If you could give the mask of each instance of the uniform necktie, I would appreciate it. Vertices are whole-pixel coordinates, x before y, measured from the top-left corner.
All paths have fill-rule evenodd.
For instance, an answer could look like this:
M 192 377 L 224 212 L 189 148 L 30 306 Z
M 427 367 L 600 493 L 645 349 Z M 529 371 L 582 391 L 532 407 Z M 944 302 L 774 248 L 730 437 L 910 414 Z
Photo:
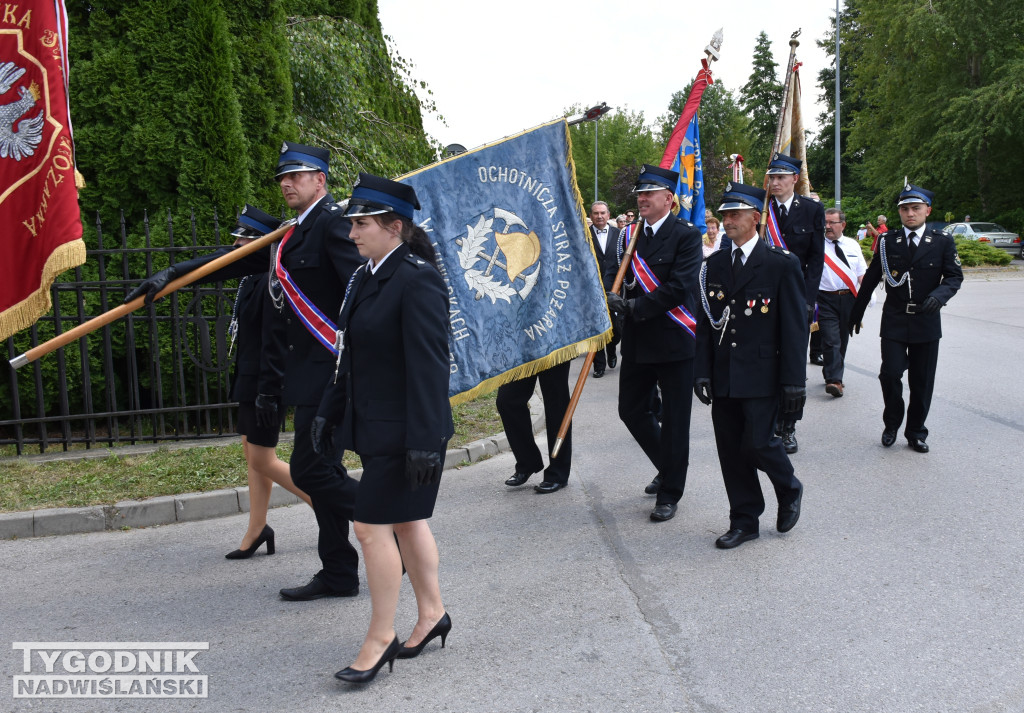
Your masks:
M 654 235 L 654 233 L 652 229 L 648 224 L 645 229 L 645 234 L 648 239 L 652 239 Z
M 908 240 L 909 252 L 912 260 L 914 256 L 917 248 L 917 245 L 915 241 L 917 237 L 916 231 L 911 231 L 908 236 Z
M 778 203 L 778 219 L 781 221 L 785 221 L 787 217 L 788 213 L 787 209 L 785 204 Z
M 734 279 L 743 266 L 743 251 L 740 249 L 735 249 L 734 252 L 734 257 L 732 265 L 732 270 Z
M 832 241 L 835 254 L 848 267 L 850 267 L 850 263 L 845 255 L 844 251 L 840 248 L 840 244 L 838 240 Z

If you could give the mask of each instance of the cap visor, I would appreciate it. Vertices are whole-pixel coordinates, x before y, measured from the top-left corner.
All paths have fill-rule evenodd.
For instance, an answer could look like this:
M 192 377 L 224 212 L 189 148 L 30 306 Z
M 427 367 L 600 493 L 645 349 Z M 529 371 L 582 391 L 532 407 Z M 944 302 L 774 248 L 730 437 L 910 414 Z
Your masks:
M 379 215 L 395 211 L 391 208 L 386 206 L 374 205 L 354 204 L 350 202 L 343 215 L 345 217 Z
M 760 208 L 753 206 L 749 204 L 737 201 L 732 202 L 727 202 L 723 203 L 719 206 L 718 211 L 739 210 L 760 210 Z
M 275 174 L 275 178 L 279 178 L 284 175 L 296 172 L 317 172 L 322 170 L 316 167 L 304 165 L 288 165 L 279 167 Z

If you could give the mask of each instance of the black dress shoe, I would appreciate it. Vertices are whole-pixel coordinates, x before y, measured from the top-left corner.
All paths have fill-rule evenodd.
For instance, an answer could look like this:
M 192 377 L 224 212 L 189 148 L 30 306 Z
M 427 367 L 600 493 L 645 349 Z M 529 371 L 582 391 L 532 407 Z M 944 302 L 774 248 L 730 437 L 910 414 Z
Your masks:
M 677 504 L 673 503 L 659 503 L 653 510 L 650 515 L 650 519 L 653 521 L 666 521 L 671 519 L 675 516 L 677 509 Z
M 921 453 L 925 453 L 929 452 L 929 447 L 926 442 L 922 439 L 908 438 L 908 443 L 910 447 L 917 452 Z
M 782 434 L 782 440 L 785 451 L 788 454 L 795 454 L 798 450 L 798 444 L 795 435 L 795 430 L 785 431 Z
M 897 433 L 896 429 L 891 429 L 885 428 L 881 437 L 881 442 L 884 447 L 889 447 L 893 445 L 897 437 Z
M 593 374 L 593 378 L 597 379 L 602 378 L 605 374 L 605 370 L 603 369 L 596 369 Z
M 273 530 L 269 525 L 265 525 L 259 537 L 246 549 L 237 549 L 225 555 L 226 559 L 248 559 L 256 552 L 261 545 L 265 542 L 267 546 L 267 554 L 272 556 L 275 552 L 275 534 Z
M 389 671 L 393 672 L 393 664 L 401 649 L 401 645 L 396 635 L 394 640 L 389 645 L 378 660 L 370 669 L 364 670 L 360 670 L 349 667 L 335 673 L 335 677 L 341 680 L 352 683 L 368 683 L 374 679 L 384 664 L 389 664 Z
M 730 529 L 727 533 L 719 537 L 716 541 L 716 547 L 722 549 L 729 549 L 734 548 L 749 540 L 757 539 L 760 533 L 756 532 L 747 531 L 740 529 Z
M 538 493 L 545 494 L 552 493 L 564 488 L 568 484 L 544 480 L 538 485 L 534 486 L 534 490 Z
M 813 355 L 810 359 L 810 363 L 815 365 L 822 366 L 824 365 L 823 355 Z
M 317 575 L 314 575 L 306 585 L 300 587 L 281 589 L 280 592 L 281 597 L 287 600 L 298 601 L 304 601 L 313 600 L 326 597 L 353 597 L 358 595 L 359 590 L 358 586 L 348 591 L 336 591 L 327 586 Z
M 440 637 L 441 641 L 441 648 L 445 648 L 445 641 L 452 628 L 452 623 L 449 615 L 446 611 L 441 619 L 437 622 L 419 644 L 412 647 L 408 647 L 404 644 L 397 654 L 397 658 L 402 659 L 409 659 L 417 657 L 428 643 L 435 638 Z
M 662 479 L 660 475 L 657 475 L 645 488 L 644 492 L 649 495 L 656 494 L 660 489 Z
M 519 486 L 527 482 L 527 480 L 531 477 L 532 473 L 525 473 L 517 471 L 503 483 L 508 486 Z
M 802 484 L 800 490 L 796 498 L 791 504 L 779 507 L 777 519 L 777 532 L 784 533 L 792 529 L 798 521 L 800 514 L 803 489 Z
M 607 358 L 607 362 L 608 368 L 614 369 L 617 365 L 617 355 L 609 355 Z

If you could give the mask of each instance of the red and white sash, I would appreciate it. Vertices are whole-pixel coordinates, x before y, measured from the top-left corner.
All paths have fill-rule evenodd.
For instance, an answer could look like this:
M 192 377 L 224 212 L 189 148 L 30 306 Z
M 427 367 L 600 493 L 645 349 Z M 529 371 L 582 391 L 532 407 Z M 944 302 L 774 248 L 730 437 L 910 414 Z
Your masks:
M 853 270 L 844 264 L 839 264 L 831 257 L 826 253 L 824 256 L 824 262 L 843 282 L 851 291 L 855 297 L 858 293 L 856 281 L 848 270 Z
M 643 259 L 634 251 L 631 264 L 636 278 L 645 292 L 650 293 L 659 286 L 660 282 Z M 667 311 L 666 315 L 684 329 L 691 337 L 695 338 L 696 321 L 692 315 L 682 304 Z
M 334 355 L 338 356 L 337 337 L 337 326 L 323 314 L 306 296 L 299 288 L 283 265 L 281 259 L 287 242 L 295 230 L 294 225 L 282 239 L 276 256 L 275 267 L 275 272 L 282 286 L 285 295 L 294 312 L 313 337 Z

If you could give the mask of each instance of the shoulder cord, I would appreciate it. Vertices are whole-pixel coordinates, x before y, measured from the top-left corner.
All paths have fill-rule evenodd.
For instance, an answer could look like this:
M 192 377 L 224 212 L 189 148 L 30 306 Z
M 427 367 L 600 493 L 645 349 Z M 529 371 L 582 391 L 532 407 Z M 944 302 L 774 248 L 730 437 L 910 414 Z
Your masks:
M 249 276 L 245 276 L 240 279 L 236 293 L 236 297 L 232 309 L 232 314 L 228 329 L 228 333 L 230 337 L 230 342 L 227 355 L 230 357 L 233 351 L 238 331 L 238 309 L 239 301 L 238 296 Z
M 909 270 L 905 271 L 902 276 L 898 281 L 892 276 L 888 265 L 886 247 L 887 242 L 883 236 L 879 242 L 879 254 L 881 258 L 883 274 L 887 284 L 894 288 L 901 287 L 905 282 L 908 287 L 908 300 L 912 302 L 912 285 Z
M 280 313 L 283 310 L 285 299 L 284 291 L 276 274 L 275 266 L 279 244 L 275 243 L 271 246 L 270 257 L 270 264 L 268 286 L 268 291 L 274 306 Z
M 707 260 L 702 263 L 699 278 L 702 306 L 708 318 L 712 328 L 720 332 L 720 344 L 724 337 L 725 329 L 728 323 L 731 311 L 730 306 L 726 305 L 724 309 L 720 320 L 716 321 L 712 316 L 709 302 L 707 298 L 706 278 L 707 266 Z
M 341 362 L 344 349 L 344 340 L 345 330 L 342 326 L 340 317 L 344 314 L 346 304 L 356 277 L 365 267 L 367 263 L 363 263 L 354 271 L 346 286 L 345 292 L 341 306 L 339 310 L 339 328 L 337 331 L 335 344 L 338 354 L 336 360 L 336 366 L 334 374 L 333 383 L 337 382 Z

